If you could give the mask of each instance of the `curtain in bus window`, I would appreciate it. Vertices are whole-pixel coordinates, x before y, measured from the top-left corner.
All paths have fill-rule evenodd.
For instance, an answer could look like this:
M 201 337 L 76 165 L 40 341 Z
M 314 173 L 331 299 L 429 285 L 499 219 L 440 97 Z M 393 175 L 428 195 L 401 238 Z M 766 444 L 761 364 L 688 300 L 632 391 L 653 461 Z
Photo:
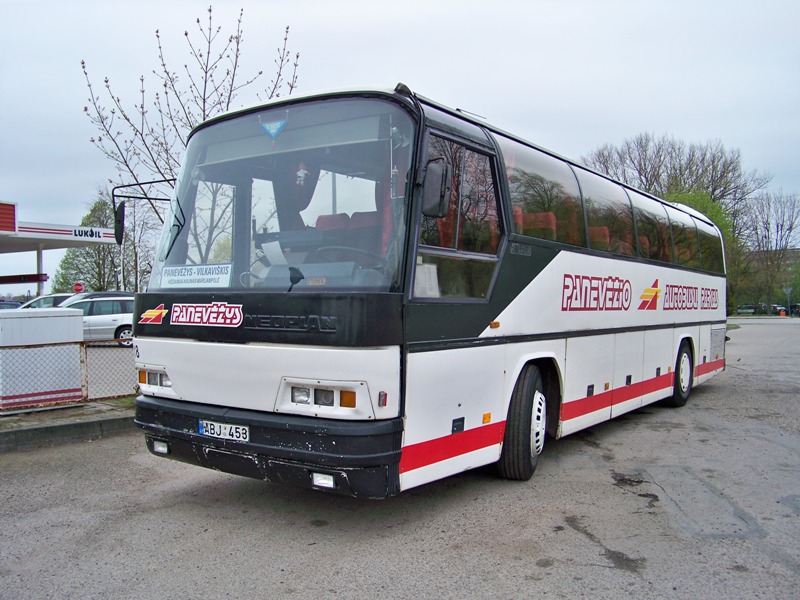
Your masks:
M 272 181 L 276 202 L 277 215 L 281 231 L 302 229 L 305 225 L 300 213 L 308 207 L 314 194 L 320 174 L 319 166 L 312 164 L 310 160 L 300 160 L 289 162 L 285 161 L 277 167 Z
M 525 235 L 575 245 L 585 246 L 585 235 L 583 213 L 577 181 L 570 167 L 564 162 L 512 140 L 498 136 L 497 140 L 503 152 L 509 185 L 514 231 Z

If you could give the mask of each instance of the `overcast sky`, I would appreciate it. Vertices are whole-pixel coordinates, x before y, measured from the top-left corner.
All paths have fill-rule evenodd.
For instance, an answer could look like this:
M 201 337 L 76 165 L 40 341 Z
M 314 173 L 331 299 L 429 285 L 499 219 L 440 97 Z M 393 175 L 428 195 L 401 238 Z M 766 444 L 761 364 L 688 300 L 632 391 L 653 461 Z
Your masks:
M 529 0 L 380 2 L 376 0 L 226 0 L 213 3 L 215 24 L 233 31 L 239 8 L 244 7 L 243 70 L 269 73 L 286 25 L 290 26 L 290 49 L 301 52 L 298 92 L 361 86 L 392 88 L 399 80 L 426 97 L 479 114 L 495 125 L 575 160 L 606 143 L 616 144 L 640 133 L 667 134 L 686 142 L 721 141 L 727 150 L 740 149 L 744 168 L 773 175 L 771 189 L 800 193 L 800 2 L 793 0 Z M 102 185 L 115 176 L 114 166 L 88 140 L 95 133 L 83 110 L 88 94 L 79 62 L 84 59 L 97 92 L 107 75 L 122 100 L 134 100 L 140 74 L 155 87 L 154 68 L 158 67 L 155 30 L 159 28 L 171 68 L 178 69 L 188 58 L 183 31 L 195 29 L 198 16 L 205 23 L 209 1 L 0 0 L 0 200 L 18 204 L 18 220 L 77 226 Z M 35 272 L 35 255 L 0 255 L 0 275 Z M 46 251 L 44 269 L 52 280 L 63 252 Z M 0 296 L 27 291 L 35 286 L 0 286 Z M 242 107 L 256 103 L 255 88 L 239 97 Z

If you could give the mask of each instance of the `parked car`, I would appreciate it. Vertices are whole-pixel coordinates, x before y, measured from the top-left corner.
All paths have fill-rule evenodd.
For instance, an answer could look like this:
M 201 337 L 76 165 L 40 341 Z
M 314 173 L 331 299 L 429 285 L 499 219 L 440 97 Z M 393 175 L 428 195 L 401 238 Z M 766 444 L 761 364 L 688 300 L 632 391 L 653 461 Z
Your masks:
M 128 347 L 132 346 L 133 303 L 133 295 L 127 296 L 106 296 L 87 298 L 70 299 L 61 304 L 59 308 L 66 308 L 83 310 L 83 319 L 84 341 L 99 341 L 117 339 L 120 345 Z
M 751 314 L 749 315 L 755 314 L 756 310 L 755 306 L 751 304 L 745 304 L 739 305 L 736 309 L 736 314 L 744 315 L 745 314 Z
M 785 315 L 786 313 L 786 309 L 785 307 L 781 305 L 773 304 L 771 307 L 771 314 L 775 315 L 779 315 L 783 312 Z
M 74 294 L 64 293 L 53 293 L 39 296 L 24 303 L 19 308 L 51 308 L 59 306 L 63 302 L 72 296 Z
M 21 303 L 14 301 L 0 301 L 0 309 L 15 309 L 20 307 Z
M 133 292 L 117 291 L 95 291 L 91 292 L 83 292 L 71 295 L 69 299 L 70 303 L 83 299 L 105 297 L 128 297 L 133 298 L 134 296 Z

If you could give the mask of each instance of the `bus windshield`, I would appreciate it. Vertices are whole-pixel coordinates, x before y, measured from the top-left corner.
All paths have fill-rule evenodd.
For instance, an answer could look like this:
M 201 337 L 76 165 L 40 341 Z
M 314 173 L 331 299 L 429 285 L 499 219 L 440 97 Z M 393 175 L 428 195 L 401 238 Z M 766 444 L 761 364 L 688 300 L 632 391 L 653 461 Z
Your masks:
M 399 291 L 407 209 L 407 182 L 414 134 L 412 118 L 397 105 L 374 97 L 317 100 L 233 116 L 196 131 L 190 141 L 158 249 L 148 291 L 177 291 L 235 289 L 252 289 L 298 293 L 320 291 Z

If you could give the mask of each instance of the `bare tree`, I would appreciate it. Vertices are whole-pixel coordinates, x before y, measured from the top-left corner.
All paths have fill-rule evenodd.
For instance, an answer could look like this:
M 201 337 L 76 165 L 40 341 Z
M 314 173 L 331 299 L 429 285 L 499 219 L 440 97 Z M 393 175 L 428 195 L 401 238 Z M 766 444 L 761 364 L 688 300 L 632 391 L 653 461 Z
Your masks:
M 759 281 L 756 282 L 766 300 L 770 302 L 777 286 L 785 283 L 791 280 L 789 259 L 790 249 L 796 245 L 800 236 L 800 197 L 796 194 L 784 194 L 782 190 L 775 193 L 761 193 L 749 203 L 748 212 L 750 226 L 748 234 L 748 242 L 753 251 L 754 262 L 758 267 Z
M 201 122 L 234 108 L 236 100 L 244 88 L 251 88 L 264 77 L 263 69 L 249 75 L 242 75 L 243 9 L 239 13 L 233 33 L 223 33 L 222 27 L 214 25 L 212 7 L 208 6 L 206 22 L 197 17 L 195 32 L 183 31 L 190 59 L 177 71 L 169 67 L 160 31 L 156 30 L 159 68 L 152 72 L 157 82 L 155 93 L 149 92 L 144 74 L 139 77 L 139 91 L 135 102 L 126 102 L 115 93 L 108 77 L 103 80 L 104 93 L 100 94 L 93 87 L 86 62 L 80 61 L 89 92 L 88 104 L 83 109 L 98 133 L 90 141 L 114 164 L 119 183 L 139 185 L 139 195 L 147 197 L 171 195 L 172 182 L 151 185 L 148 180 L 175 180 L 190 131 Z M 298 81 L 299 53 L 293 53 L 288 49 L 289 29 L 288 25 L 274 60 L 273 78 L 254 96 L 262 101 L 292 93 Z M 146 219 L 142 222 L 153 226 L 148 236 L 141 225 L 133 224 L 137 234 L 135 252 L 142 252 L 142 245 L 152 239 L 163 220 L 164 206 L 149 200 L 151 213 L 158 220 Z M 147 256 L 136 258 L 136 287 L 139 288 L 140 267 L 148 264 Z M 226 204 L 211 212 L 221 221 L 228 219 Z M 209 223 L 210 231 L 215 230 L 215 223 Z M 141 210 L 136 218 L 144 216 Z
M 660 196 L 677 193 L 706 192 L 714 202 L 721 202 L 731 207 L 737 207 L 767 185 L 772 177 L 753 171 L 748 173 L 743 171 L 739 150 L 727 151 L 720 142 L 708 142 L 704 144 L 687 144 L 665 135 L 658 139 L 652 134 L 644 133 L 625 141 L 619 146 L 605 145 L 581 158 L 586 165 L 635 187 Z
M 189 133 L 199 123 L 231 109 L 241 90 L 257 82 L 263 75 L 263 70 L 247 77 L 240 74 L 243 38 L 243 10 L 241 10 L 233 34 L 224 35 L 220 26 L 214 27 L 212 7 L 208 7 L 207 24 L 196 18 L 198 41 L 194 40 L 188 31 L 184 32 L 190 59 L 179 72 L 171 69 L 168 65 L 159 29 L 156 33 L 160 69 L 152 71 L 158 82 L 158 90 L 152 96 L 147 92 L 145 75 L 139 77 L 139 97 L 131 106 L 115 94 L 108 76 L 104 80 L 106 104 L 94 90 L 85 61 L 80 61 L 89 91 L 89 104 L 83 109 L 99 134 L 89 140 L 113 162 L 124 183 L 139 183 L 149 180 L 175 178 Z M 275 74 L 266 87 L 255 95 L 262 100 L 278 97 L 285 92 L 289 95 L 296 88 L 299 53 L 292 54 L 288 49 L 288 25 L 275 59 Z

